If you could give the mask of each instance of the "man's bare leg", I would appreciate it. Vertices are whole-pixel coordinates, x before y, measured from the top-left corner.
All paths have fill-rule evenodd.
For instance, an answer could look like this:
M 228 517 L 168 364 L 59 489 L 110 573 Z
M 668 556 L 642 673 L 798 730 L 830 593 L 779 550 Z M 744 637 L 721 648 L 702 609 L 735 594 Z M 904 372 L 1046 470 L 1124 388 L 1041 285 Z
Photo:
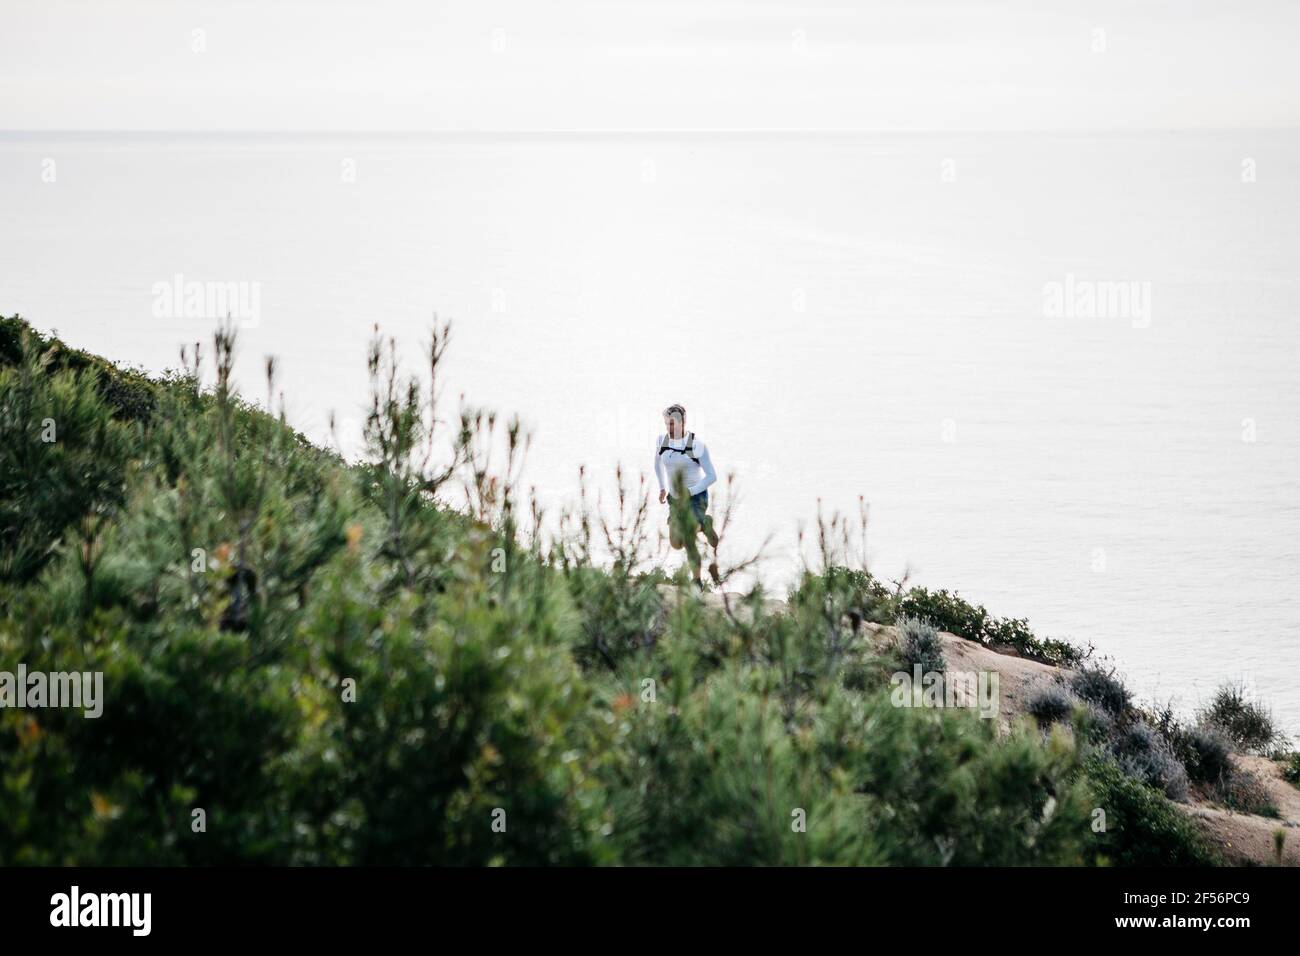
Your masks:
M 714 527 L 712 517 L 706 515 L 702 522 L 702 529 L 705 536 L 711 546 L 716 550 L 719 539 Z
M 721 578 L 717 562 L 717 549 L 719 538 L 714 528 L 713 519 L 706 514 L 701 523 L 701 529 L 710 546 L 714 549 L 713 559 L 708 566 L 710 576 L 716 585 L 721 585 Z
M 688 559 L 695 582 L 702 587 L 701 570 L 701 558 L 697 543 L 698 526 L 690 530 L 685 545 Z

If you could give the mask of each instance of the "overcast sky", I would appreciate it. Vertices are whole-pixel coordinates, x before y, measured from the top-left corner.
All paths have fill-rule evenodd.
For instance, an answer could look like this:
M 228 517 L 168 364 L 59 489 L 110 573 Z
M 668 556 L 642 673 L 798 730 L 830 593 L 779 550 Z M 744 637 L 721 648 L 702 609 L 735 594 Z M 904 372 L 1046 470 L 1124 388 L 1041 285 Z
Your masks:
M 222 0 L 0 0 L 0 129 L 505 130 L 538 129 L 1082 129 L 1300 127 L 1300 3 L 1295 0 L 1090 0 L 1007 0 L 895 0 L 853 3 L 623 2 L 331 0 Z

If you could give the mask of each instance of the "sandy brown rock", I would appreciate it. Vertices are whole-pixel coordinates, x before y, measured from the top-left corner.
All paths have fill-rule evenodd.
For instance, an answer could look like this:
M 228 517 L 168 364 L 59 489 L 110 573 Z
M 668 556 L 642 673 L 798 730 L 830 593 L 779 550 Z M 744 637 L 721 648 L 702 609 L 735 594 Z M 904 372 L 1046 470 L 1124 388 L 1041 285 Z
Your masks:
M 1281 865 L 1300 866 L 1300 791 L 1284 779 L 1277 764 L 1265 757 L 1234 754 L 1232 758 L 1237 765 L 1253 773 L 1262 781 L 1279 812 L 1277 819 L 1233 811 L 1208 801 L 1198 801 L 1178 806 L 1198 823 L 1214 845 L 1231 862 L 1241 865 L 1278 865 L 1275 836 L 1280 829 L 1285 835 Z
M 998 677 L 1000 701 L 1000 720 L 1004 728 L 1024 714 L 1027 692 L 1037 683 L 1049 681 L 1063 673 L 1060 668 L 1016 656 L 999 653 L 978 643 L 947 632 L 940 632 L 948 671 L 971 673 L 996 673 Z M 874 642 L 882 649 L 887 646 L 897 647 L 899 640 L 898 630 L 891 626 L 870 624 L 866 626 L 872 631 Z

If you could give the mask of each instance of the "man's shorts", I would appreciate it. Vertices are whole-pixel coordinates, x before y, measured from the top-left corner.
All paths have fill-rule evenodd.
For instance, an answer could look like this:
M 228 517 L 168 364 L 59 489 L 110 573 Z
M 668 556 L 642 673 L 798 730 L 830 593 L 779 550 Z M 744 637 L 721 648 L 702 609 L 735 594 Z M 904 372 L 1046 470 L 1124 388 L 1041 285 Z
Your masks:
M 698 523 L 702 525 L 706 516 L 708 504 L 708 492 L 706 490 L 690 497 L 690 507 Z M 669 511 L 669 522 L 671 523 L 673 515 L 676 509 L 675 506 L 676 499 L 669 495 L 670 506 Z

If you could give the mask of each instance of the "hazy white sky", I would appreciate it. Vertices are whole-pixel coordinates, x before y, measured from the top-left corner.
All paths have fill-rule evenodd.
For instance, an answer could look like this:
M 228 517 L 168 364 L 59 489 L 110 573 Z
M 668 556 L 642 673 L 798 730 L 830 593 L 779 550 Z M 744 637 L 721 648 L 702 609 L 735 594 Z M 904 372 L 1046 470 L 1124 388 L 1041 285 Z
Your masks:
M 1082 129 L 1300 126 L 1300 3 L 1295 0 L 1005 0 L 898 0 L 826 3 L 474 0 L 470 2 L 407 2 L 401 0 L 0 0 L 0 129 L 452 130 L 733 128 Z

